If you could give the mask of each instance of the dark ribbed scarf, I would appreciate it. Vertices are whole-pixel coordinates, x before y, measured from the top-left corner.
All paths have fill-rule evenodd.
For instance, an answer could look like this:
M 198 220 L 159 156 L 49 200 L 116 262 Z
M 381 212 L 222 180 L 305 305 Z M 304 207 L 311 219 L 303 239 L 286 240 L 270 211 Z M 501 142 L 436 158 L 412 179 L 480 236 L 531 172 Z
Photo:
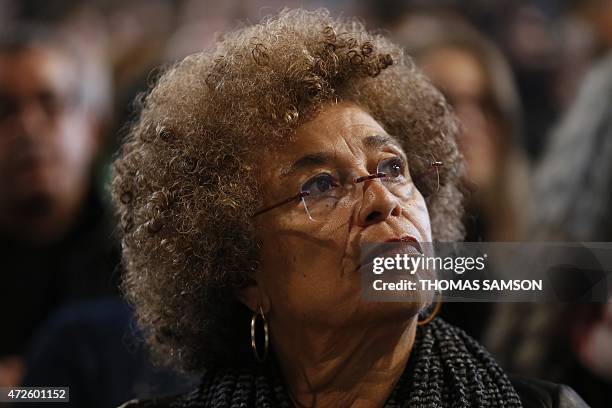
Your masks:
M 438 318 L 426 325 L 419 327 L 412 352 L 405 370 L 384 407 L 451 407 L 455 408 L 468 407 L 522 407 L 519 397 L 507 377 L 486 350 L 464 332 Z M 198 389 L 173 401 L 169 406 L 178 408 L 197 407 L 229 407 L 233 408 L 268 407 L 293 407 L 277 370 L 262 369 L 224 370 L 207 373 Z

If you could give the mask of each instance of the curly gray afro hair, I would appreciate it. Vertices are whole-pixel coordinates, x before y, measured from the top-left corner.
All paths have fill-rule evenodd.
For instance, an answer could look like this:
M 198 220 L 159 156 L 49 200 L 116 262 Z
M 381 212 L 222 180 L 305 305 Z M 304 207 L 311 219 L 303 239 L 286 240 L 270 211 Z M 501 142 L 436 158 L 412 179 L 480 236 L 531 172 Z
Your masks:
M 460 183 L 462 163 L 456 144 L 457 124 L 446 102 L 400 48 L 383 37 L 366 31 L 358 21 L 333 19 L 327 11 L 286 10 L 264 22 L 224 35 L 213 50 L 193 54 L 166 71 L 142 101 L 142 109 L 113 166 L 112 192 L 121 220 L 125 294 L 135 307 L 137 318 L 156 357 L 186 371 L 198 372 L 217 365 L 230 366 L 250 358 L 249 327 L 250 311 L 235 298 L 235 290 L 247 283 L 258 267 L 258 252 L 250 214 L 262 204 L 252 155 L 290 142 L 297 127 L 314 116 L 326 103 L 351 102 L 366 110 L 411 153 L 434 156 L 445 163 L 439 192 L 427 201 L 435 241 L 453 241 L 462 238 L 462 195 Z

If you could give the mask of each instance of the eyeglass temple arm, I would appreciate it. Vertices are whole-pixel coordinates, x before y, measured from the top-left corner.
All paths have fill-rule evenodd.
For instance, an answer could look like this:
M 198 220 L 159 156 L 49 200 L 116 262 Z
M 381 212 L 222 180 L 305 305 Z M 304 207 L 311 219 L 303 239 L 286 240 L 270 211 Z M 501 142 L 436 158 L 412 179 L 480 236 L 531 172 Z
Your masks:
M 305 192 L 300 192 L 295 195 L 288 198 L 284 200 L 269 206 L 261 209 L 251 215 L 251 218 L 254 218 L 264 213 L 281 206 L 291 202 L 302 198 L 307 196 L 311 193 L 307 191 L 303 191 Z
M 434 171 L 438 170 L 439 168 L 443 166 L 443 162 L 433 160 L 435 161 L 431 161 L 429 168 L 425 171 L 421 173 L 416 175 L 413 177 L 413 181 L 417 182 L 418 181 L 422 178 L 430 174 Z

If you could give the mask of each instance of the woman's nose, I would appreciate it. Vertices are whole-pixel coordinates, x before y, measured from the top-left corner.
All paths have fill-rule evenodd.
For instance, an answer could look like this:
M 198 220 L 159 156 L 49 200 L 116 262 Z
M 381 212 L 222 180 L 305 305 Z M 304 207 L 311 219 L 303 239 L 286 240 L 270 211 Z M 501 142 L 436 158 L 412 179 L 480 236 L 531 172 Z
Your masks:
M 363 187 L 363 196 L 358 215 L 358 224 L 363 227 L 384 221 L 391 217 L 401 216 L 401 206 L 398 198 L 393 195 L 384 185 L 380 180 L 365 181 Z

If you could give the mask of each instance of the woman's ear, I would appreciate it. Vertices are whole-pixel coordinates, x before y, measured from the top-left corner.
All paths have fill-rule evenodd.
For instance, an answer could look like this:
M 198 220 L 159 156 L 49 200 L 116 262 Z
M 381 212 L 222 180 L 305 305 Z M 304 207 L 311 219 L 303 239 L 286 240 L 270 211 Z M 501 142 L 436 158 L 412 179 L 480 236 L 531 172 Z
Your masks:
M 270 308 L 270 302 L 268 296 L 265 294 L 256 281 L 253 281 L 252 283 L 245 287 L 236 290 L 236 295 L 238 299 L 252 311 L 257 314 L 260 310 L 260 306 L 264 313 L 268 312 Z

